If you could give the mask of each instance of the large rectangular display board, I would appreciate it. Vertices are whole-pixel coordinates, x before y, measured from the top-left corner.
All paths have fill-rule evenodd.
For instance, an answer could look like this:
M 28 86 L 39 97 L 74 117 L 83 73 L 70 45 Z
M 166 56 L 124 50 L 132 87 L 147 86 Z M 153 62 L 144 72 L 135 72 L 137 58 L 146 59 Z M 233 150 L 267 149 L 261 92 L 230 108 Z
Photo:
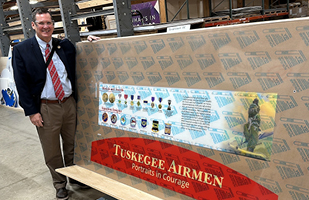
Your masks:
M 309 185 L 307 181 L 309 156 L 308 121 L 309 97 L 308 93 L 309 83 L 308 63 L 309 29 L 308 17 L 299 19 L 275 21 L 193 30 L 188 32 L 169 34 L 168 33 L 101 40 L 93 43 L 83 42 L 77 44 L 78 118 L 75 154 L 76 164 L 116 180 L 164 199 L 290 199 L 297 200 L 309 198 Z

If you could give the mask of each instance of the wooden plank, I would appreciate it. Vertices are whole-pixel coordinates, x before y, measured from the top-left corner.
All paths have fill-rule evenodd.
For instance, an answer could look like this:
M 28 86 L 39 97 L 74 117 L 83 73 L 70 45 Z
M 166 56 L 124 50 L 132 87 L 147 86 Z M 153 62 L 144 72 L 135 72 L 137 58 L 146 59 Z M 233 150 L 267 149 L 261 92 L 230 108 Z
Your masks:
M 108 4 L 113 3 L 113 0 L 103 0 L 105 1 L 99 0 L 92 0 L 90 1 L 78 3 L 77 1 L 76 5 L 80 8 L 78 9 L 82 9 L 89 8 L 97 6 L 102 6 Z
M 210 17 L 210 12 L 209 1 L 213 1 L 211 0 L 203 0 L 203 6 L 204 16 L 202 17 Z
M 73 166 L 56 169 L 57 172 L 74 179 L 87 185 L 95 189 L 120 200 L 146 200 L 144 199 L 151 200 L 162 200 L 159 198 L 142 191 L 124 184 L 112 179 L 76 165 Z
M 269 9 L 269 5 L 270 1 L 269 3 L 270 0 L 264 0 L 264 6 L 265 4 L 264 9 Z
M 243 2 L 243 0 L 237 0 L 237 8 L 244 7 Z
M 167 22 L 166 17 L 166 11 L 165 11 L 166 9 L 165 0 L 158 0 L 159 2 L 160 17 L 160 22 L 163 23 Z
M 143 3 L 151 1 L 153 0 L 132 0 L 131 3 L 132 4 L 130 5 Z

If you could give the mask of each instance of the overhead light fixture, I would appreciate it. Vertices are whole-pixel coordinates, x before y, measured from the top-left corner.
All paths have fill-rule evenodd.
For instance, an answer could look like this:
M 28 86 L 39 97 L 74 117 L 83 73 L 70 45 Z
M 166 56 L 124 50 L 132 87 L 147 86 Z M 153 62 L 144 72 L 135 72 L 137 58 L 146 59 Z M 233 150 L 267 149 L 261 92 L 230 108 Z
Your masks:
M 36 0 L 30 0 L 29 3 L 31 4 L 35 4 L 39 2 Z

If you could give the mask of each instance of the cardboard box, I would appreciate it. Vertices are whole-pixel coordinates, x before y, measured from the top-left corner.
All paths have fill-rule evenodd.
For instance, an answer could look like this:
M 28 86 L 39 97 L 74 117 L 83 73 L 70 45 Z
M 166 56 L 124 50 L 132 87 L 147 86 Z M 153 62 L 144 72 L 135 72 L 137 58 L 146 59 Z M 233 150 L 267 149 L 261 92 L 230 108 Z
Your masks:
M 289 4 L 289 17 L 291 18 L 300 16 L 299 15 L 299 9 L 301 5 L 301 3 L 297 2 L 295 3 L 293 3 Z
M 290 4 L 289 12 L 289 16 L 290 18 L 303 17 L 307 16 L 308 9 L 308 5 L 301 4 L 300 2 L 298 2 Z
M 107 29 L 116 29 L 117 27 L 117 26 L 116 22 L 115 17 L 114 15 L 109 15 L 105 17 L 106 30 Z
M 301 17 L 305 17 L 309 15 L 307 14 L 308 12 L 308 5 L 305 6 L 305 5 L 301 7 L 302 9 L 300 11 L 300 15 Z
M 173 34 L 166 33 L 107 39 L 92 43 L 82 42 L 77 44 L 78 120 L 75 149 L 75 164 L 161 198 L 166 199 L 288 199 L 308 199 L 309 186 L 308 181 L 309 144 L 308 135 L 309 131 L 308 58 L 307 50 L 309 45 L 309 18 L 292 19 L 208 28 Z M 254 153 L 263 148 L 269 156 L 265 159 L 251 155 L 242 146 L 244 142 L 243 131 L 248 119 L 248 109 L 254 98 L 260 99 L 261 132 L 273 131 L 270 135 L 264 138 L 260 138 Z M 144 99 L 148 101 L 140 109 L 137 102 Z M 176 179 L 185 183 L 183 187 L 170 181 Z M 243 151 L 230 149 L 233 142 Z M 179 121 L 173 121 L 175 116 L 180 116 Z M 144 130 L 143 121 L 148 126 Z M 162 112 L 158 111 L 162 103 Z M 169 119 L 172 125 L 168 126 Z

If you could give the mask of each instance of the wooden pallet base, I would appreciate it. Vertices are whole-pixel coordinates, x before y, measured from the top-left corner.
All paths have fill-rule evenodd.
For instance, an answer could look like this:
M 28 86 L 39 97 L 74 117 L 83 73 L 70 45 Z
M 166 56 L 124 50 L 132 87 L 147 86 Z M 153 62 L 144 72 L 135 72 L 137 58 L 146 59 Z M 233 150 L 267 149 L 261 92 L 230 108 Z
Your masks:
M 134 199 L 135 200 L 162 200 L 159 198 L 142 191 L 124 184 L 112 179 L 99 174 L 84 168 L 77 165 L 68 167 L 62 168 L 57 169 L 56 171 L 68 177 L 72 178 L 89 186 L 108 195 L 113 197 L 117 199 L 130 200 Z

